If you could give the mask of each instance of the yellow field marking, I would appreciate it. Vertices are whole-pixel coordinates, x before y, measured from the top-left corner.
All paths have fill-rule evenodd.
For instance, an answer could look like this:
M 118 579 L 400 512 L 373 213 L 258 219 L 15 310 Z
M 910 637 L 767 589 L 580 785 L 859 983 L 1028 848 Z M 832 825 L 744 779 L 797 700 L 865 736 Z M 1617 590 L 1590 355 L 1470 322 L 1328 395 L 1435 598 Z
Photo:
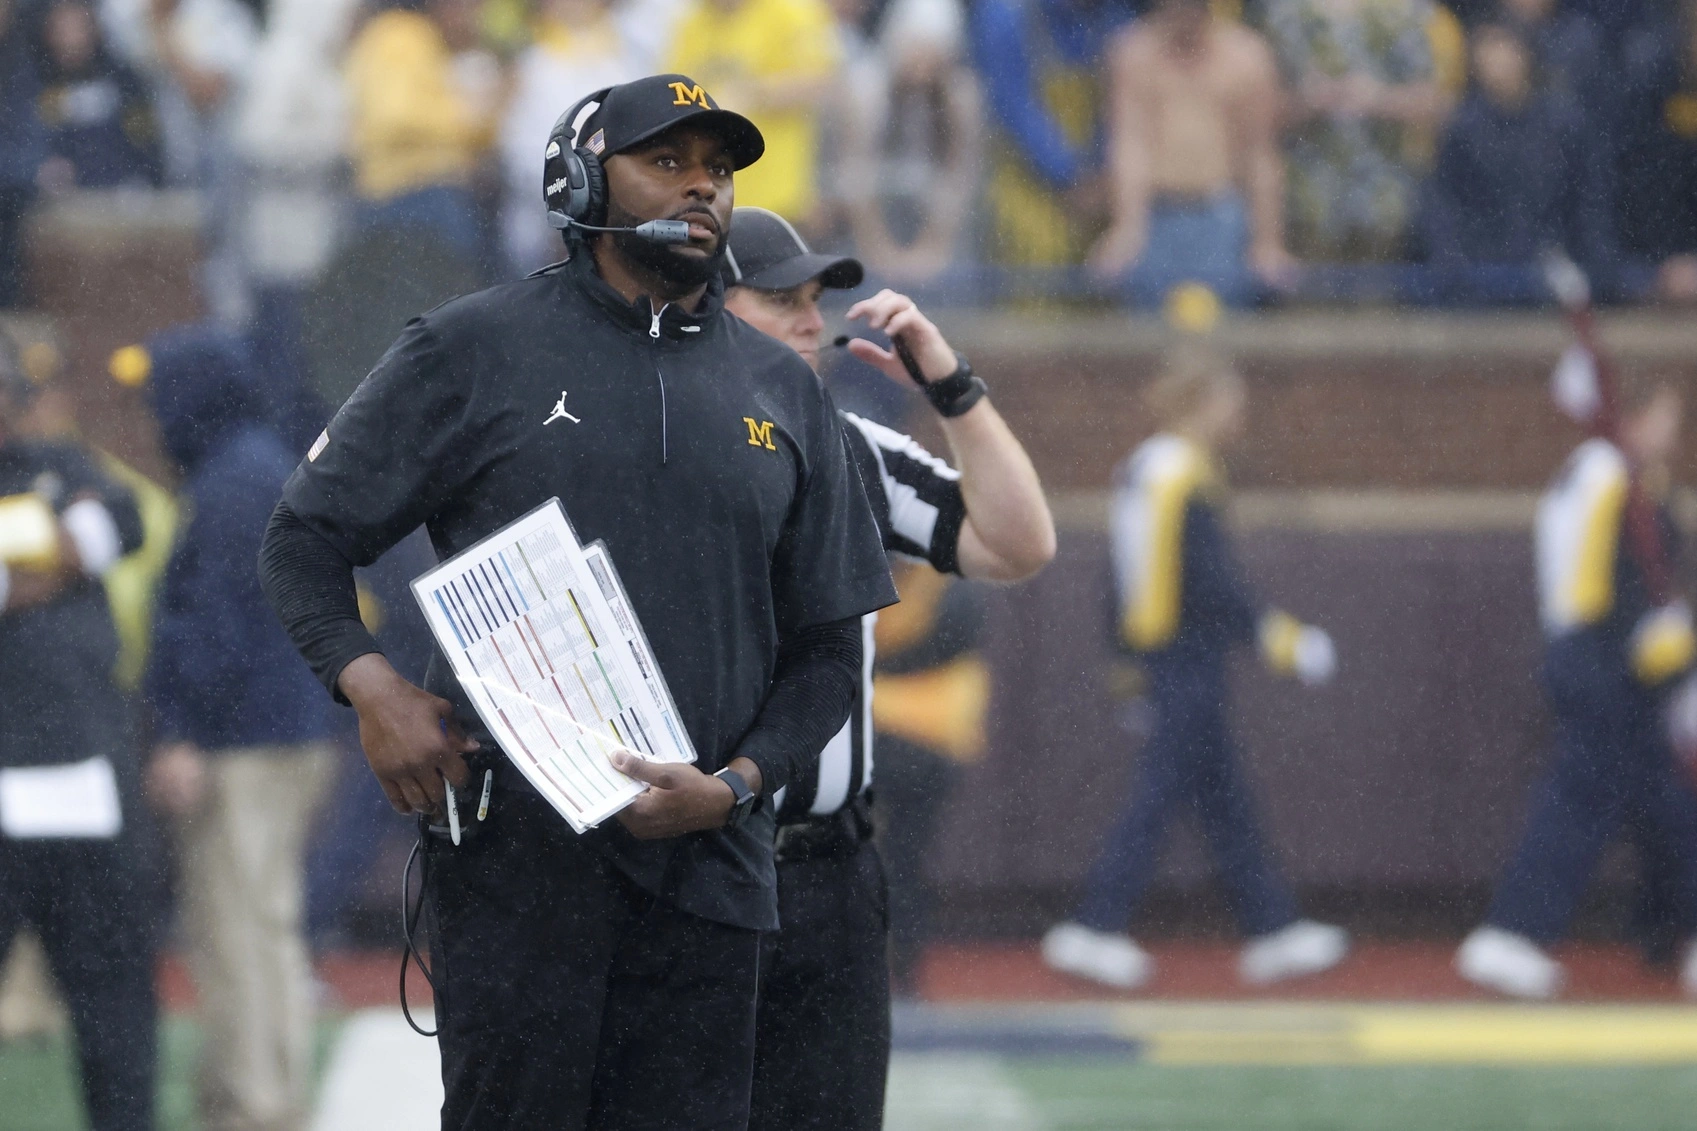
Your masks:
M 1524 1065 L 1697 1064 L 1697 1008 L 1678 1006 L 1399 1005 L 1383 1006 L 1269 1003 L 1234 1005 L 1129 1005 L 1115 1009 L 1112 1026 L 1116 1034 L 1142 1043 L 1148 1061 L 1160 1064 L 1519 1064 Z

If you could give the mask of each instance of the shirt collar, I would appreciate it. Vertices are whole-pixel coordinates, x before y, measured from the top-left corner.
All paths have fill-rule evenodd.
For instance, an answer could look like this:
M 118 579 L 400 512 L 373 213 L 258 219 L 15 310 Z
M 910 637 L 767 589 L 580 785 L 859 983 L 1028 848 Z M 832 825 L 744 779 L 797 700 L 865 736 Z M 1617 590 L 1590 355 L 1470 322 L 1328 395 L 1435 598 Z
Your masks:
M 567 271 L 593 300 L 610 314 L 617 324 L 648 335 L 653 324 L 653 309 L 647 295 L 630 303 L 601 277 L 588 250 L 579 245 L 566 265 Z M 716 272 L 708 283 L 706 292 L 697 309 L 692 312 L 677 304 L 667 304 L 661 309 L 660 328 L 662 336 L 673 340 L 699 336 L 707 324 L 723 309 L 724 284 Z

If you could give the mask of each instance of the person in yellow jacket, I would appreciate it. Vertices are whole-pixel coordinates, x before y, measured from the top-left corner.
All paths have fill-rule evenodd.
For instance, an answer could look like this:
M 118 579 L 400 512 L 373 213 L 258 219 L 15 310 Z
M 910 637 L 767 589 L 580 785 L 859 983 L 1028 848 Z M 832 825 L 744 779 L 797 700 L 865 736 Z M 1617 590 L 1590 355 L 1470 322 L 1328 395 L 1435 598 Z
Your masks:
M 1152 976 L 1153 959 L 1124 932 L 1154 872 L 1168 822 L 1179 807 L 1193 808 L 1220 867 L 1230 906 L 1248 942 L 1240 954 L 1240 974 L 1247 983 L 1262 984 L 1325 970 L 1342 960 L 1349 944 L 1341 928 L 1300 918 L 1293 893 L 1268 852 L 1226 721 L 1226 656 L 1238 644 L 1257 642 L 1270 669 L 1316 685 L 1332 678 L 1336 655 L 1327 633 L 1257 603 L 1242 576 L 1220 512 L 1225 490 L 1213 453 L 1239 436 L 1245 424 L 1246 393 L 1242 380 L 1225 359 L 1199 347 L 1179 352 L 1150 389 L 1149 402 L 1163 430 L 1140 446 L 1118 469 L 1111 532 L 1119 605 L 1119 635 L 1147 672 L 1155 726 L 1143 750 L 1133 790 L 1086 879 L 1084 897 L 1073 918 L 1054 927 L 1042 942 L 1044 961 L 1058 970 L 1120 988 L 1135 988 Z
M 478 165 L 492 141 L 499 85 L 493 61 L 475 51 L 478 33 L 474 5 L 467 0 L 425 0 L 420 4 L 395 5 L 380 11 L 365 23 L 350 46 L 344 67 L 350 119 L 349 142 L 360 228 L 405 228 L 434 235 L 464 255 L 477 255 L 483 239 L 471 184 Z
M 737 178 L 737 205 L 761 207 L 784 216 L 804 230 L 810 228 L 818 201 L 816 174 L 820 106 L 831 93 L 839 63 L 834 19 L 824 0 L 692 0 L 679 16 L 665 64 L 667 70 L 688 74 L 714 91 L 722 105 L 750 117 L 768 141 L 764 158 Z

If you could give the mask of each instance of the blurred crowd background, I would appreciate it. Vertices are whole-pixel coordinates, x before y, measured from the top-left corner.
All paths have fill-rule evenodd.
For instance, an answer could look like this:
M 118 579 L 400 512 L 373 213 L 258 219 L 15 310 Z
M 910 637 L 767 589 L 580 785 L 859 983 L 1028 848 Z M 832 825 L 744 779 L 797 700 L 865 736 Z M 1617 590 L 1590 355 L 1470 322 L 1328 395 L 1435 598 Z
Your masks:
M 204 281 L 216 315 L 233 326 L 267 318 L 332 265 L 338 249 L 385 225 L 425 232 L 487 279 L 525 272 L 554 258 L 558 246 L 536 208 L 542 139 L 558 112 L 588 90 L 657 70 L 685 71 L 762 126 L 768 157 L 739 180 L 738 201 L 790 216 L 817 246 L 860 254 L 876 277 L 956 304 L 1031 298 L 1160 304 L 1179 281 L 1200 280 L 1229 302 L 1385 300 L 1477 305 L 1541 301 L 1533 258 L 1558 245 L 1589 267 L 1602 294 L 1617 301 L 1697 300 L 1697 5 L 1673 0 L 1285 0 L 407 0 L 4 0 L 0 23 L 0 306 L 24 304 L 20 235 L 32 207 L 79 189 L 197 189 L 208 250 Z M 1164 62 L 1163 43 L 1193 44 L 1190 63 Z
M 1271 817 L 1305 887 L 1341 893 L 1331 907 L 1392 929 L 1459 928 L 1472 912 L 1425 896 L 1485 890 L 1517 828 L 1521 792 L 1543 749 L 1529 556 L 1531 501 L 1576 437 L 1549 407 L 1543 381 L 1563 342 L 1536 261 L 1558 247 L 1587 267 L 1599 298 L 1627 309 L 1622 361 L 1684 381 L 1691 373 L 1686 324 L 1697 296 L 1697 0 L 1170 0 L 344 0 L 0 0 L 0 313 L 40 394 L 20 429 L 92 444 L 141 498 L 149 545 L 106 582 L 124 643 L 119 682 L 140 691 L 164 566 L 192 510 L 178 505 L 214 432 L 260 425 L 300 453 L 409 316 L 450 296 L 533 270 L 562 254 L 540 206 L 541 148 L 556 116 L 590 90 L 662 69 L 683 71 L 762 127 L 768 155 L 737 179 L 738 202 L 780 211 L 819 248 L 859 255 L 870 280 L 912 292 L 978 361 L 1051 490 L 1062 532 L 1061 560 L 1034 584 L 984 593 L 967 586 L 942 607 L 968 624 L 949 654 L 982 655 L 995 685 L 944 709 L 886 672 L 881 730 L 938 754 L 915 762 L 913 839 L 892 846 L 901 902 L 940 884 L 951 931 L 1030 934 L 1060 908 L 1119 793 L 1138 704 L 1113 673 L 1102 503 L 1113 465 L 1152 429 L 1135 391 L 1182 327 L 1207 329 L 1223 307 L 1257 308 L 1222 331 L 1251 379 L 1251 428 L 1232 465 L 1252 575 L 1335 628 L 1346 660 L 1340 687 L 1298 710 L 1249 676 L 1243 719 L 1253 763 L 1273 758 Z M 314 827 L 307 919 L 320 947 L 386 936 L 391 870 L 407 842 L 343 732 L 341 769 Z M 430 558 L 416 537 L 362 577 L 364 606 L 402 670 L 421 671 L 429 650 L 404 585 Z M 836 366 L 838 402 L 941 441 L 890 383 Z M 186 632 L 209 633 L 225 606 L 183 597 Z M 1193 887 L 1205 872 L 1184 841 L 1163 875 Z M 926 927 L 896 938 L 900 973 L 915 969 Z M 1521 307 L 1520 321 L 1480 322 L 1479 307 Z M 1030 826 L 1007 824 L 1015 797 L 1033 805 Z M 1069 790 L 1042 788 L 1050 758 Z

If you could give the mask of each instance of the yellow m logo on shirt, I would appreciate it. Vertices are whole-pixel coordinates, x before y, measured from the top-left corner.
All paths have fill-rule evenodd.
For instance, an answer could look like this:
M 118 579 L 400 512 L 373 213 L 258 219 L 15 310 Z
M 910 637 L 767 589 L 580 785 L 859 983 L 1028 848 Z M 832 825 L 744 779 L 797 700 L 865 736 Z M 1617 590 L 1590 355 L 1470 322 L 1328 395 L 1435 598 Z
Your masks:
M 704 109 L 711 109 L 707 94 L 700 84 L 689 86 L 682 82 L 675 81 L 668 84 L 674 95 L 674 106 L 696 105 Z
M 772 437 L 774 425 L 769 421 L 757 421 L 753 418 L 742 418 L 748 429 L 748 441 L 749 446 L 763 447 L 768 450 L 776 450 Z

